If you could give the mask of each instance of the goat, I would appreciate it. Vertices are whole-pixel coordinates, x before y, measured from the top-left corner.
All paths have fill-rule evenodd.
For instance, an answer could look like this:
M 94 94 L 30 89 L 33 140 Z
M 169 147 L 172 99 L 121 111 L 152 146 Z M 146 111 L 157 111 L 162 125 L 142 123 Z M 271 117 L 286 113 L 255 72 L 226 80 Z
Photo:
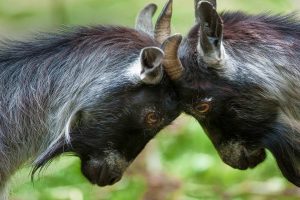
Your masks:
M 176 118 L 180 113 L 177 96 L 165 72 L 173 68 L 167 64 L 172 62 L 173 51 L 177 51 L 181 39 L 178 35 L 174 37 L 170 37 L 165 25 L 169 23 L 167 15 L 162 15 L 156 23 L 155 38 L 146 32 L 153 27 L 143 27 L 143 19 L 137 21 L 136 30 L 124 27 L 103 26 L 70 28 L 59 33 L 42 35 L 33 40 L 22 42 L 17 41 L 4 43 L 0 50 L 0 199 L 7 199 L 7 183 L 12 175 L 25 163 L 33 165 L 32 176 L 52 160 L 63 153 L 71 153 L 80 158 L 82 174 L 92 183 L 101 186 L 110 185 L 120 180 L 124 171 L 149 141 L 164 127 Z M 167 12 L 172 8 L 167 5 L 162 12 Z M 164 42 L 162 46 L 158 41 Z
M 177 66 L 180 73 L 177 77 L 172 79 L 179 97 L 183 110 L 197 119 L 211 140 L 223 161 L 234 168 L 242 169 L 253 168 L 265 160 L 267 149 L 273 154 L 282 173 L 293 184 L 300 186 L 300 84 L 300 22 L 292 15 L 249 15 L 242 12 L 234 12 L 216 13 L 216 0 L 203 1 L 195 0 L 196 25 L 189 32 L 181 44 L 178 55 L 182 65 Z

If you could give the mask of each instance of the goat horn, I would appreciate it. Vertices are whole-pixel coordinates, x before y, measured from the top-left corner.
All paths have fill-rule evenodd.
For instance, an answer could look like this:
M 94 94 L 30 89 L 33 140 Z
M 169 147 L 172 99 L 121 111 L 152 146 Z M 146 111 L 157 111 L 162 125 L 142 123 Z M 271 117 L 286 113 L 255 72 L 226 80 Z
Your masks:
M 171 32 L 171 24 L 172 10 L 173 0 L 169 0 L 166 4 L 157 20 L 155 27 L 154 34 L 155 39 L 159 42 L 162 43 L 170 36 Z
M 183 67 L 181 62 L 178 57 L 178 52 L 179 46 L 182 40 L 182 36 L 180 34 L 176 34 L 174 35 L 169 37 L 163 42 L 162 47 L 165 53 L 165 56 L 163 60 L 163 65 L 165 70 L 167 74 L 170 78 L 172 80 L 177 80 L 182 76 L 184 68 Z

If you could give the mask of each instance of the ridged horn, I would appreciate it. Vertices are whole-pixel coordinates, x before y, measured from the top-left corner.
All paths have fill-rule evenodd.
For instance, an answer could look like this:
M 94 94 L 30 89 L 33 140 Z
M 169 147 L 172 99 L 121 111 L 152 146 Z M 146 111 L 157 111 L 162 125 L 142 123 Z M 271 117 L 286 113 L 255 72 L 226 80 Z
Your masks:
M 163 63 L 164 69 L 171 80 L 177 80 L 182 76 L 183 72 L 184 69 L 180 60 L 179 59 L 178 55 L 178 51 L 180 44 L 182 40 L 182 36 L 180 34 L 176 34 L 174 35 L 169 37 L 163 42 L 162 47 L 163 51 L 165 52 L 165 56 L 163 60 Z
M 157 5 L 156 5 L 152 3 L 144 7 L 139 13 L 136 19 L 135 29 L 140 30 L 149 34 L 152 36 L 154 35 L 153 30 L 152 18 L 155 13 L 157 9 Z
M 171 32 L 171 24 L 172 10 L 173 0 L 169 0 L 166 4 L 157 20 L 155 27 L 154 34 L 155 39 L 159 42 L 162 43 L 170 36 Z

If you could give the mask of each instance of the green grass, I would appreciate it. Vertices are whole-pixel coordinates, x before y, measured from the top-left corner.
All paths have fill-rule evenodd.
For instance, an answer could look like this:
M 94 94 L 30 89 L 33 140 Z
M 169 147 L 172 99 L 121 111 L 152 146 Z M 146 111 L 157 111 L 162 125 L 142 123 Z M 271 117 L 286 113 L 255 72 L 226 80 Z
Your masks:
M 173 126 L 161 132 L 156 139 L 151 142 L 129 169 L 125 177 L 118 183 L 113 186 L 101 188 L 90 185 L 80 172 L 80 161 L 76 158 L 65 156 L 55 161 L 35 179 L 34 183 L 30 182 L 29 169 L 21 169 L 12 180 L 12 187 L 11 196 L 13 200 L 107 200 L 135 200 L 139 199 L 168 200 L 224 199 L 241 200 L 299 199 L 300 192 L 283 178 L 279 171 L 273 158 L 269 154 L 267 160 L 255 169 L 244 171 L 235 170 L 225 165 L 220 159 L 212 145 L 197 123 L 190 118 L 184 117 L 175 121 Z M 52 30 L 62 23 L 68 25 L 115 24 L 119 24 L 133 27 L 136 14 L 149 1 L 141 0 L 125 0 L 121 1 L 101 0 L 65 0 L 65 13 L 62 15 L 60 5 L 55 5 L 49 0 L 0 0 L 0 36 L 24 37 L 35 31 Z M 298 5 L 296 0 L 219 0 L 219 10 L 243 10 L 250 13 L 257 13 L 262 11 L 285 12 L 296 10 Z M 186 33 L 193 24 L 193 0 L 174 0 L 173 32 Z M 164 1 L 160 0 L 153 0 L 162 8 Z

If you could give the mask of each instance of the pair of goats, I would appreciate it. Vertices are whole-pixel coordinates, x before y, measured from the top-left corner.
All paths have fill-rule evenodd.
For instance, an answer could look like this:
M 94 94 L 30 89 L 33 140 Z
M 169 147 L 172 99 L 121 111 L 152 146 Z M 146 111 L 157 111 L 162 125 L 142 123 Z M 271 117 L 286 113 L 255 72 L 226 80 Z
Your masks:
M 219 153 L 224 162 L 235 168 L 245 169 L 254 167 L 265 159 L 265 149 L 271 150 L 284 176 L 295 185 L 300 186 L 300 170 L 298 165 L 300 153 L 300 87 L 296 82 L 300 80 L 299 55 L 300 24 L 291 16 L 246 15 L 241 12 L 217 14 L 216 9 L 216 1 L 195 1 L 196 24 L 183 41 L 180 35 L 170 36 L 170 23 L 172 12 L 172 0 L 168 0 L 153 30 L 151 19 L 157 7 L 151 4 L 140 12 L 135 30 L 122 27 L 107 27 L 77 28 L 68 30 L 62 33 L 45 35 L 36 40 L 27 42 L 10 42 L 1 48 L 0 65 L 0 186 L 4 200 L 6 184 L 12 174 L 27 161 L 34 164 L 34 172 L 56 157 L 65 152 L 71 152 L 80 158 L 82 171 L 89 181 L 102 186 L 112 184 L 119 180 L 127 167 L 155 134 L 179 115 L 183 111 L 195 117 L 203 127 Z

